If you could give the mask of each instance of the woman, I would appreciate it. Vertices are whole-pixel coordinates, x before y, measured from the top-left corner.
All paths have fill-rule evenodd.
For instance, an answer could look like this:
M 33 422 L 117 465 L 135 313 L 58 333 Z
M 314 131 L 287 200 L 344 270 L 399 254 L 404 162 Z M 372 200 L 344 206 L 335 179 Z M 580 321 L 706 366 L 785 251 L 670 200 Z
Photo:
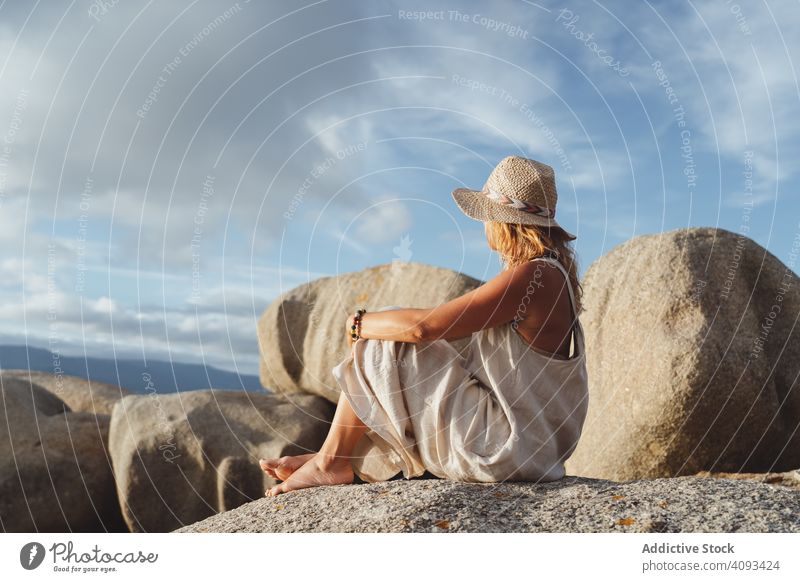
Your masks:
M 519 156 L 507 156 L 495 167 L 481 191 L 458 188 L 452 194 L 460 209 L 471 218 L 483 221 L 489 247 L 499 253 L 504 268 L 499 275 L 477 288 L 438 307 L 423 309 L 385 307 L 348 318 L 345 333 L 352 334 L 351 354 L 332 370 L 342 392 L 329 434 L 318 453 L 261 460 L 261 469 L 282 482 L 264 493 L 269 496 L 312 486 L 352 483 L 357 475 L 364 482 L 387 480 L 401 473 L 409 479 L 427 472 L 437 477 L 476 482 L 494 482 L 503 480 L 552 481 L 565 476 L 564 463 L 576 447 L 588 409 L 588 390 L 582 326 L 579 319 L 581 291 L 571 241 L 577 238 L 560 227 L 554 218 L 557 198 L 553 168 Z M 471 337 L 464 357 L 447 340 L 467 337 Z

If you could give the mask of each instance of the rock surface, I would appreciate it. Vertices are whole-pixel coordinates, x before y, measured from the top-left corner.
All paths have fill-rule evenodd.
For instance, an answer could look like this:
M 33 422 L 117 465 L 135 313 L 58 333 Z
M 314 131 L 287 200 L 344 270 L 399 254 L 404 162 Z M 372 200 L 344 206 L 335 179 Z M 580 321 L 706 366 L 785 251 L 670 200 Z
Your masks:
M 260 377 L 263 386 L 277 393 L 308 392 L 322 396 L 335 403 L 338 399 L 339 388 L 330 371 L 348 354 L 347 337 L 345 328 L 347 317 L 363 306 L 370 311 L 389 306 L 422 308 L 433 307 L 461 295 L 480 285 L 480 281 L 454 271 L 423 264 L 398 261 L 356 272 L 318 279 L 284 293 L 266 309 L 258 324 L 258 338 L 261 356 Z M 469 341 L 462 339 L 451 342 L 457 349 L 463 350 Z
M 0 415 L 5 426 L 0 433 L 0 527 L 7 532 L 81 532 L 126 531 L 117 500 L 111 464 L 106 447 L 110 417 L 86 412 L 73 412 L 65 402 L 41 386 L 22 378 L 11 377 L 4 374 L 1 381 Z
M 221 390 L 200 390 L 168 395 L 130 395 L 119 401 L 112 412 L 109 441 L 118 494 L 124 517 L 130 531 L 145 532 L 165 532 L 263 496 L 266 489 L 276 483 L 259 468 L 258 459 L 317 452 L 327 434 L 335 407 L 324 399 L 311 395 L 292 395 L 288 397 Z
M 748 480 L 794 488 L 800 491 L 800 469 L 796 470 L 777 473 L 714 473 L 706 471 L 700 472 L 695 475 L 696 477 L 717 478 Z
M 97 381 L 89 381 L 83 378 L 66 375 L 57 375 L 44 372 L 15 369 L 2 371 L 3 376 L 28 379 L 55 395 L 65 402 L 73 412 L 89 412 L 110 415 L 114 405 L 120 399 L 130 393 L 127 389 L 117 386 Z
M 800 466 L 800 328 L 800 280 L 782 262 L 752 240 L 722 229 L 695 228 L 637 237 L 617 247 L 590 266 L 583 281 L 585 311 L 581 316 L 586 335 L 590 391 L 588 416 L 578 446 L 566 464 L 567 474 L 617 480 L 688 475 L 701 471 L 744 472 L 786 471 Z
M 623 483 L 569 476 L 559 481 L 539 484 L 512 482 L 498 484 L 464 483 L 435 479 L 392 480 L 388 482 L 303 489 L 273 497 L 266 497 L 177 530 L 182 533 L 193 532 L 800 532 L 800 492 L 785 487 L 741 480 L 687 477 L 632 481 Z

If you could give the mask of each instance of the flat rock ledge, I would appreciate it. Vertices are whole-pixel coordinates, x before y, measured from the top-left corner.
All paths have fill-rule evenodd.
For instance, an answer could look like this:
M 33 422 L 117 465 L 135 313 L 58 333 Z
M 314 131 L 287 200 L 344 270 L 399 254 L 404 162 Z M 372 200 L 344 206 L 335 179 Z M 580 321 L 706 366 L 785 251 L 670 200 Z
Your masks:
M 589 532 L 800 532 L 800 489 L 753 480 L 689 476 L 673 478 L 643 479 L 620 482 L 568 476 L 561 480 L 549 483 L 509 482 L 497 484 L 467 483 L 436 479 L 397 479 L 379 483 L 344 485 L 304 489 L 254 501 L 179 529 L 174 532 Z

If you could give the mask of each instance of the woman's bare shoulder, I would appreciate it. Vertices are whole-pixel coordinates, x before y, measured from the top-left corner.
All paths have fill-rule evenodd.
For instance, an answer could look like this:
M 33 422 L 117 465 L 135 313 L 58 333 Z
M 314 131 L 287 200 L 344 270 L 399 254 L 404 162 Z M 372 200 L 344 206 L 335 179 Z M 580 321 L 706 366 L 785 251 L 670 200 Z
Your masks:
M 482 290 L 476 290 L 472 293 L 491 294 L 495 297 L 494 301 L 503 305 L 510 304 L 518 304 L 523 297 L 528 297 L 528 302 L 535 296 L 540 304 L 547 304 L 558 299 L 564 286 L 564 278 L 557 266 L 548 261 L 531 260 L 502 271 L 484 285 Z
M 510 278 L 536 282 L 541 282 L 544 284 L 563 281 L 563 277 L 558 266 L 551 261 L 545 260 L 536 260 L 534 259 L 518 265 L 510 269 L 511 273 L 509 275 Z

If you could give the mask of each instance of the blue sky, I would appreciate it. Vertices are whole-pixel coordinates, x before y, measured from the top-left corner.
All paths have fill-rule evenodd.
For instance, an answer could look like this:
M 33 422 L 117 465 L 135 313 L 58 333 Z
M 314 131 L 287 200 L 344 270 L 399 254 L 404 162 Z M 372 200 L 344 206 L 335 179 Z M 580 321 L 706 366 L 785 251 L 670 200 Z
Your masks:
M 524 2 L 268 2 L 126 2 L 4 2 L 0 7 L 0 175 L 2 340 L 78 353 L 202 361 L 252 374 L 257 368 L 256 322 L 263 309 L 282 291 L 312 279 L 402 259 L 448 267 L 485 280 L 497 274 L 500 264 L 485 244 L 482 224 L 460 214 L 449 193 L 456 187 L 480 188 L 494 165 L 506 155 L 524 155 L 554 166 L 559 190 L 558 220 L 576 234 L 581 273 L 602 254 L 634 236 L 694 226 L 714 226 L 745 233 L 787 263 L 800 223 L 797 170 L 800 87 L 797 76 L 800 30 L 797 2 Z

